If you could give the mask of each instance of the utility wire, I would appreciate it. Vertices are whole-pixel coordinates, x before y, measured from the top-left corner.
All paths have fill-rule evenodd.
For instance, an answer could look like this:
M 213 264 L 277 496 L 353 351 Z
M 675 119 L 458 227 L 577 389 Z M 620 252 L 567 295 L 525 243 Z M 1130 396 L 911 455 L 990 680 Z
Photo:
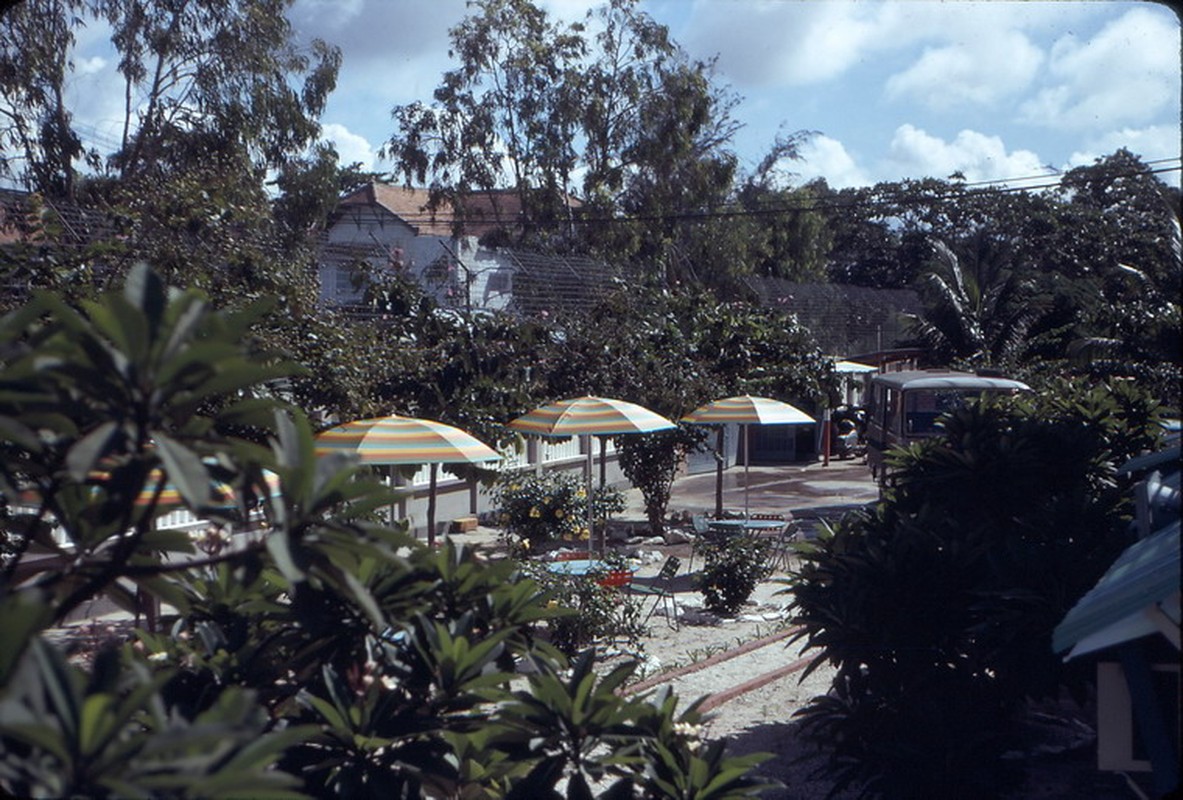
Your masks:
M 771 206 L 762 208 L 691 211 L 645 214 L 582 216 L 576 215 L 572 221 L 577 224 L 620 223 L 635 221 L 684 221 L 768 216 L 809 211 L 845 210 L 885 208 L 892 208 L 909 202 L 914 191 L 907 188 L 886 191 L 872 187 L 858 191 L 873 195 L 868 199 L 801 198 L 800 202 Z M 923 195 L 920 202 L 927 204 L 964 200 L 969 196 L 1005 195 L 1061 187 L 1061 177 L 1049 181 L 1048 176 L 1033 176 L 1029 178 L 1015 178 L 1008 181 L 1043 179 L 1044 183 L 1025 186 L 1007 186 L 995 181 L 981 182 L 974 184 L 952 184 L 950 191 Z M 429 214 L 399 213 L 401 217 L 410 223 L 447 222 L 452 218 L 450 214 Z M 1121 178 L 1163 174 L 1180 171 L 1180 165 L 1121 173 L 1113 177 Z M 974 186 L 987 186 L 992 188 L 975 189 Z M 1179 159 L 1161 159 L 1158 163 Z M 478 215 L 472 221 L 483 221 Z

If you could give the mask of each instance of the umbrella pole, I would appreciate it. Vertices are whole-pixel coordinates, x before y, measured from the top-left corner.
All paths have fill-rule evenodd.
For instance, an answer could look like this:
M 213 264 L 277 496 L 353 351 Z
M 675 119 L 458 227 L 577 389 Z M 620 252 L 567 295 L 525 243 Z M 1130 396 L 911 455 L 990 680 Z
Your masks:
M 389 509 L 389 527 L 393 528 L 397 519 L 404 515 L 397 514 L 396 505 L 401 505 L 403 501 L 400 499 L 392 499 Z M 388 466 L 388 474 L 389 486 L 392 493 L 396 490 L 396 472 L 397 468 L 394 464 Z
M 717 446 L 718 456 L 716 466 L 715 518 L 722 518 L 723 514 L 723 489 L 724 467 L 726 459 L 725 442 L 725 437 L 726 425 L 720 425 L 717 437 Z
M 744 519 L 747 520 L 749 516 L 749 457 L 750 453 L 749 432 L 750 425 L 745 422 L 743 426 L 744 438 L 744 467 L 745 471 L 744 478 L 744 497 L 745 501 L 744 508 Z
M 589 434 L 585 439 L 586 449 L 586 462 L 585 466 L 586 484 L 586 514 L 588 533 L 588 553 L 590 558 L 594 551 L 594 537 L 593 498 L 593 467 L 592 438 Z
M 435 543 L 436 490 L 438 469 L 439 464 L 433 463 L 430 466 L 429 491 L 427 513 L 427 542 L 429 547 L 433 547 Z

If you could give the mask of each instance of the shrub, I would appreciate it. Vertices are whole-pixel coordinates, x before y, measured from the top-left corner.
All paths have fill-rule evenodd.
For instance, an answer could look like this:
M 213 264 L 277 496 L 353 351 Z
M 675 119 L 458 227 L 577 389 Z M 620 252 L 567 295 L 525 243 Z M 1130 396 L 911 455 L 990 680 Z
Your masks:
M 585 575 L 567 575 L 550 572 L 537 562 L 523 564 L 526 572 L 546 590 L 549 604 L 552 608 L 567 609 L 572 612 L 548 620 L 549 641 L 565 654 L 571 657 L 598 640 L 622 639 L 631 646 L 637 647 L 644 630 L 640 617 L 641 607 L 637 601 L 617 587 L 603 586 L 596 581 L 596 571 Z M 610 554 L 604 558 L 604 572 L 624 568 L 623 560 Z
M 507 536 L 515 538 L 528 549 L 553 541 L 587 541 L 589 537 L 587 525 L 587 493 L 584 484 L 572 475 L 561 473 L 547 473 L 540 475 L 509 475 L 500 480 L 494 490 L 494 505 L 497 510 L 498 520 Z M 594 490 L 592 504 L 594 521 L 603 522 L 609 515 L 624 510 L 624 497 L 620 491 L 610 487 Z
M 1051 631 L 1129 542 L 1129 491 L 1118 480 L 1117 467 L 1138 449 L 1155 445 L 1156 403 L 1127 384 L 1091 389 L 1063 385 L 1048 394 L 982 402 L 944 417 L 943 435 L 892 453 L 885 499 L 872 511 L 852 515 L 803 554 L 792 601 L 803 635 L 838 671 L 830 696 L 814 699 L 803 711 L 803 733 L 831 751 L 831 772 L 841 781 L 863 781 L 887 795 L 972 796 L 998 791 L 1004 774 L 1000 757 L 1012 745 L 1012 726 L 1030 698 L 1055 697 L 1063 686 L 1082 690 L 1089 673 L 1077 664 L 1064 665 L 1051 650 Z
M 724 615 L 734 615 L 747 601 L 758 584 L 770 574 L 768 562 L 769 544 L 765 540 L 741 535 L 707 541 L 702 548 L 705 565 L 700 578 L 700 585 L 705 607 L 712 612 Z

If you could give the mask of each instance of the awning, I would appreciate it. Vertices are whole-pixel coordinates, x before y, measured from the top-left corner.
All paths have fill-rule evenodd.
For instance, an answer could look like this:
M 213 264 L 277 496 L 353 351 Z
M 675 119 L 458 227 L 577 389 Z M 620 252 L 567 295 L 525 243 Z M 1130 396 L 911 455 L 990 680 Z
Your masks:
M 1064 660 L 1155 633 L 1164 634 L 1179 648 L 1180 602 L 1180 521 L 1176 521 L 1128 547 L 1098 582 L 1068 613 L 1054 631 L 1052 644 L 1055 652 L 1068 652 Z

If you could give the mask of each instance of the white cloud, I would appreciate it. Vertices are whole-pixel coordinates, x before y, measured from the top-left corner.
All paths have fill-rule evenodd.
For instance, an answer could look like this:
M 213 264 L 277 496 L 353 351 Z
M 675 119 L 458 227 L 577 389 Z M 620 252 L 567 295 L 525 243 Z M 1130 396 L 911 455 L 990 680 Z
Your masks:
M 818 178 L 824 178 L 831 187 L 839 189 L 867 185 L 871 182 L 865 172 L 859 167 L 840 141 L 823 135 L 812 136 L 800 149 L 801 160 L 787 163 L 786 169 L 796 174 L 802 183 Z
M 1058 39 L 1051 50 L 1049 68 L 1053 83 L 1020 107 L 1023 121 L 1064 129 L 1098 130 L 1148 122 L 1174 105 L 1177 113 L 1180 85 L 1180 49 L 1179 26 L 1164 14 L 1145 8 L 1135 8 L 1108 24 L 1093 38 L 1084 40 L 1072 33 Z
M 91 57 L 83 58 L 76 61 L 75 66 L 76 73 L 82 75 L 88 75 L 100 72 L 107 66 L 107 59 L 100 56 L 93 56 Z
M 1008 87 L 1025 78 L 1039 52 L 1021 31 L 1042 31 L 1052 23 L 1061 27 L 1090 12 L 1088 3 L 1034 2 L 1010 3 L 978 2 L 862 2 L 847 0 L 792 2 L 785 0 L 696 0 L 678 40 L 699 58 L 718 54 L 720 70 L 737 86 L 800 86 L 832 81 L 861 66 L 876 70 L 896 54 L 905 54 L 926 42 L 938 53 L 970 55 L 983 74 L 974 76 L 975 84 L 1000 79 Z
M 339 162 L 345 166 L 359 161 L 364 169 L 376 169 L 378 158 L 375 148 L 362 136 L 352 133 L 343 125 L 335 123 L 329 123 L 322 126 L 322 140 L 333 142 L 339 157 Z
M 893 180 L 924 177 L 947 178 L 955 172 L 961 172 L 969 182 L 1011 179 L 1040 174 L 1045 171 L 1039 158 L 1035 153 L 1025 150 L 1007 151 L 1001 138 L 964 129 L 949 143 L 909 124 L 898 127 L 890 144 L 887 159 L 877 171 L 881 173 L 875 180 Z
M 1139 129 L 1128 128 L 1109 132 L 1089 141 L 1087 147 L 1073 152 L 1063 167 L 1067 169 L 1078 166 L 1093 164 L 1096 159 L 1112 154 L 1119 149 L 1125 148 L 1149 161 L 1172 158 L 1179 159 L 1180 152 L 1181 130 L 1179 125 L 1157 125 Z M 1174 178 L 1164 174 L 1164 180 L 1178 184 L 1178 172 Z
M 867 55 L 867 51 L 878 43 L 875 21 L 867 18 L 867 7 L 844 2 L 820 3 L 788 3 L 771 0 L 751 0 L 741 3 L 699 0 L 694 6 L 683 44 L 699 58 L 718 54 L 720 71 L 731 81 L 739 86 L 798 85 L 820 82 L 841 74 Z
M 928 49 L 907 69 L 890 77 L 885 85 L 888 99 L 916 102 L 938 111 L 945 111 L 968 105 L 990 107 L 1028 87 L 1035 76 L 1043 60 L 1043 55 L 1022 32 L 1014 31 L 992 32 L 986 29 L 981 35 L 941 47 Z

